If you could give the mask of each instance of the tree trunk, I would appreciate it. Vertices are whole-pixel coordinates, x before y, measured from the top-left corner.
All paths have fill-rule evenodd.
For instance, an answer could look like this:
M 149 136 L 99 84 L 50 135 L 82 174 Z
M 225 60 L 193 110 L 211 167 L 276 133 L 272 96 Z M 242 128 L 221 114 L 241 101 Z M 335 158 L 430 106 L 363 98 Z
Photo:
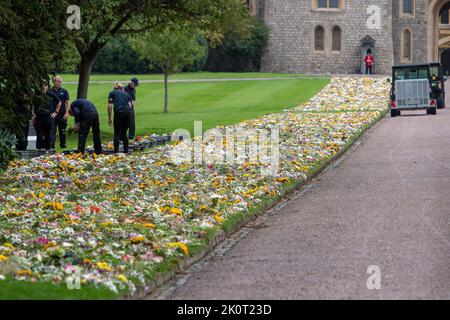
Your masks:
M 168 83 L 169 73 L 167 68 L 164 68 L 164 82 L 165 90 L 164 107 L 164 113 L 168 113 Z
M 88 90 L 90 77 L 92 68 L 95 60 L 95 56 L 93 57 L 87 54 L 83 54 L 82 57 L 80 65 L 80 69 L 79 80 L 77 96 L 78 99 L 87 99 L 88 95 Z

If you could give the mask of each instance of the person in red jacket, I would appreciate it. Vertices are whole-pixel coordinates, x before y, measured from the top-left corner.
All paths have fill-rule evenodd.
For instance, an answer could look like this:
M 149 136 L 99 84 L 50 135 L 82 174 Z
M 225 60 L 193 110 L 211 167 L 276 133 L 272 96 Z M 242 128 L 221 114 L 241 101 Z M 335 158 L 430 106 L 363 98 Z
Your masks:
M 373 68 L 375 61 L 374 57 L 372 54 L 371 50 L 368 50 L 367 54 L 364 60 L 365 61 L 366 69 L 366 74 L 373 74 Z

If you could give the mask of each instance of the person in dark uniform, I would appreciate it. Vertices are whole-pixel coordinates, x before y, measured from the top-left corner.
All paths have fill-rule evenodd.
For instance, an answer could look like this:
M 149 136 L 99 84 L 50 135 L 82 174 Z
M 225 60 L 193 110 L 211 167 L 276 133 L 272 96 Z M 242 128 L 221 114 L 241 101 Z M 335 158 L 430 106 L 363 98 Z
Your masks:
M 77 153 L 84 153 L 86 146 L 86 141 L 91 128 L 93 132 L 94 150 L 97 155 L 102 154 L 102 146 L 100 132 L 100 127 L 99 116 L 96 108 L 93 103 L 88 100 L 84 99 L 78 99 L 71 104 L 68 110 L 68 114 L 72 115 L 75 119 L 75 131 L 78 132 L 78 146 Z
M 45 103 L 43 102 L 39 103 L 38 101 L 35 105 L 33 120 L 36 129 L 37 135 L 36 148 L 39 150 L 43 149 L 50 150 L 51 148 L 51 133 L 53 125 L 54 120 L 58 114 L 61 106 L 61 102 L 58 97 L 49 91 L 48 83 L 45 82 L 43 86 L 44 99 L 46 99 Z
M 55 117 L 54 125 L 52 129 L 52 148 L 55 148 L 57 130 L 59 132 L 60 147 L 65 150 L 66 146 L 66 136 L 67 122 L 68 116 L 67 111 L 70 106 L 70 98 L 69 94 L 67 90 L 61 87 L 62 83 L 62 78 L 58 76 L 53 79 L 54 85 L 50 91 L 54 94 L 60 99 L 62 104 L 59 112 L 56 118 Z
M 113 91 L 109 95 L 108 111 L 109 121 L 109 126 L 112 126 L 114 124 L 114 152 L 117 153 L 119 152 L 120 140 L 124 141 L 123 142 L 124 148 L 124 153 L 127 154 L 129 145 L 128 134 L 128 130 L 130 125 L 131 111 L 132 106 L 131 103 L 131 97 L 125 92 L 122 84 L 116 81 Z M 112 112 L 114 109 L 114 122 L 112 120 Z
M 130 82 L 125 89 L 125 92 L 130 96 L 131 100 L 131 104 L 132 106 L 130 114 L 130 119 L 129 138 L 130 140 L 134 140 L 136 136 L 135 133 L 136 128 L 135 121 L 136 116 L 135 115 L 135 110 L 136 104 L 135 106 L 136 98 L 136 89 L 139 85 L 139 80 L 136 78 L 132 78 Z

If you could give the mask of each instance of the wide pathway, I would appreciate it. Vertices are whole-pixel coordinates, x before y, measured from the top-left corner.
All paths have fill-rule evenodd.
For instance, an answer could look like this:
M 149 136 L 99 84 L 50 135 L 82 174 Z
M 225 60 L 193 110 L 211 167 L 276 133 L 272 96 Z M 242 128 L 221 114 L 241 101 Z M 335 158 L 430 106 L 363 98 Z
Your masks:
M 438 116 L 426 116 L 424 111 L 407 112 L 401 117 L 383 119 L 347 154 L 303 190 L 282 203 L 256 222 L 236 234 L 206 258 L 149 298 L 154 299 L 405 299 L 418 298 L 425 299 L 450 298 L 450 109 L 438 110 Z M 372 288 L 377 282 L 370 281 L 372 291 L 367 286 L 369 265 L 380 269 L 380 290 Z

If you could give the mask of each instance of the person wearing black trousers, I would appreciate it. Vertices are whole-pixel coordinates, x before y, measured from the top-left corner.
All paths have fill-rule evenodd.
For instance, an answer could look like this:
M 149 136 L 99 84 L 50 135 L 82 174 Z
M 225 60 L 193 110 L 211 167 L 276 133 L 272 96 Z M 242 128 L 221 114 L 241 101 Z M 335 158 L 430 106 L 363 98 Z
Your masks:
M 131 107 L 130 118 L 129 139 L 133 141 L 136 137 L 135 130 L 136 132 L 136 123 L 135 119 L 136 117 L 135 113 L 136 101 L 136 89 L 139 85 L 139 80 L 136 78 L 132 78 L 130 82 L 126 88 L 125 86 L 125 92 L 130 96 L 132 108 Z
M 131 112 L 132 105 L 131 104 L 131 97 L 124 91 L 124 87 L 121 83 L 117 82 L 114 87 L 114 89 L 109 95 L 108 111 L 109 121 L 109 126 L 112 126 L 114 124 L 114 152 L 117 153 L 119 152 L 120 140 L 124 141 L 123 142 L 124 148 L 124 153 L 128 155 L 129 144 L 128 135 L 128 131 L 130 126 Z M 114 109 L 114 122 L 112 120 L 112 112 Z
M 56 76 L 53 80 L 54 84 L 53 88 L 49 90 L 58 97 L 61 101 L 61 107 L 60 111 L 54 121 L 52 132 L 52 141 L 51 141 L 53 150 L 55 148 L 56 138 L 57 131 L 59 131 L 59 135 L 60 147 L 65 150 L 66 146 L 66 138 L 67 120 L 68 116 L 67 111 L 70 105 L 70 97 L 69 93 L 66 89 L 62 88 L 62 77 Z
M 96 154 L 98 155 L 102 154 L 102 146 L 100 132 L 100 127 L 99 116 L 96 108 L 93 103 L 88 100 L 84 99 L 78 99 L 73 102 L 70 107 L 67 113 L 75 117 L 75 131 L 78 132 L 78 146 L 77 153 L 84 153 L 85 151 L 87 138 L 91 128 L 93 132 L 94 149 Z
M 44 95 L 43 97 L 47 101 L 39 103 L 35 102 L 35 108 L 33 118 L 33 122 L 35 126 L 37 134 L 36 149 L 41 150 L 41 149 L 50 150 L 51 148 L 51 132 L 53 127 L 53 123 L 60 110 L 61 102 L 58 97 L 49 91 L 49 87 L 47 83 L 44 83 L 43 87 L 43 91 Z

